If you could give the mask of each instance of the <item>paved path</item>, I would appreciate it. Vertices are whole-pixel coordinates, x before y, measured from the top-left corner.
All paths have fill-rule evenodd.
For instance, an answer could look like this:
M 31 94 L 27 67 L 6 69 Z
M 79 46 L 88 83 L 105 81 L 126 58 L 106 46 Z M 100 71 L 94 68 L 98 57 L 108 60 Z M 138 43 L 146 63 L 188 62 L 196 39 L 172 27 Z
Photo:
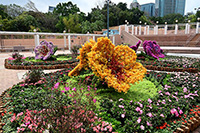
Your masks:
M 0 94 L 2 94 L 2 92 L 6 90 L 10 87 L 11 87 L 15 84 L 16 84 L 24 79 L 22 79 L 23 75 L 29 70 L 19 70 L 5 69 L 4 64 L 5 59 L 9 58 L 9 56 L 10 58 L 12 53 L 0 53 Z M 30 56 L 34 56 L 35 54 L 31 52 L 20 52 L 20 54 L 24 55 L 24 57 Z M 71 52 L 68 51 L 57 51 L 56 54 L 67 54 Z M 57 70 L 45 70 L 44 72 L 46 73 L 55 71 Z
M 6 90 L 10 87 L 11 87 L 15 84 L 16 84 L 24 79 L 22 79 L 23 75 L 29 70 L 19 70 L 5 69 L 4 64 L 4 60 L 10 57 L 12 53 L 0 53 L 0 94 L 2 94 L 2 92 Z M 34 56 L 34 53 L 28 52 L 21 52 L 20 54 L 24 55 L 24 57 L 30 56 Z M 71 52 L 68 51 L 57 51 L 56 54 L 67 54 Z M 191 133 L 200 133 L 200 127 L 198 128 L 194 131 Z M 195 57 L 200 58 L 200 55 L 189 55 L 189 57 Z M 46 73 L 56 71 L 58 70 L 46 70 L 44 72 Z M 180 56 L 184 56 L 183 54 L 179 54 Z M 175 55 L 177 55 L 176 53 Z

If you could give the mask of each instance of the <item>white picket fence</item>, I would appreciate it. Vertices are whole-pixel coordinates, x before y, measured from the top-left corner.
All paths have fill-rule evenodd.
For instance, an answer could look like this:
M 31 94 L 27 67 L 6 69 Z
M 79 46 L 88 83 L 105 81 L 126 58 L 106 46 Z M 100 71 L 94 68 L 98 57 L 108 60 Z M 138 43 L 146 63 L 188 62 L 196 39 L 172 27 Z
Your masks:
M 197 23 L 188 23 L 170 24 L 164 24 L 157 25 L 159 24 L 153 25 L 137 25 L 129 24 L 131 25 L 124 24 L 126 25 L 120 25 L 119 28 L 119 32 L 121 35 L 121 31 L 124 30 L 133 35 L 159 35 L 178 34 L 196 34 L 200 33 L 200 26 L 199 22 L 195 22 Z

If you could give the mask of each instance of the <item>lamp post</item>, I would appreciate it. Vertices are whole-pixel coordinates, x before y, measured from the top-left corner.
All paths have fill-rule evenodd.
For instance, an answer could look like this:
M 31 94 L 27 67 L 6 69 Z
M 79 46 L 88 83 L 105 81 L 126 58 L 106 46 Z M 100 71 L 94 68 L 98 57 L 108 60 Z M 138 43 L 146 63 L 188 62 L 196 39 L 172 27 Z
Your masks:
M 200 18 L 198 16 L 197 20 L 196 29 L 196 34 L 200 33 L 199 32 L 199 22 Z
M 177 34 L 178 30 L 178 20 L 174 21 L 176 22 L 175 27 L 175 34 Z
M 158 25 L 159 21 L 156 21 L 156 25 L 155 32 L 156 36 L 158 33 Z
M 139 35 L 141 35 L 141 25 L 142 21 L 139 21 L 139 25 L 140 23 L 139 28 Z
M 144 35 L 146 35 L 146 25 L 147 23 L 145 21 L 144 26 L 145 24 L 144 31 Z
M 167 22 L 165 22 L 165 36 L 167 33 Z
M 107 0 L 107 32 L 108 32 L 107 36 L 109 39 L 109 0 Z
M 188 35 L 190 32 L 190 22 L 192 21 L 188 20 L 188 27 L 187 31 L 188 29 Z

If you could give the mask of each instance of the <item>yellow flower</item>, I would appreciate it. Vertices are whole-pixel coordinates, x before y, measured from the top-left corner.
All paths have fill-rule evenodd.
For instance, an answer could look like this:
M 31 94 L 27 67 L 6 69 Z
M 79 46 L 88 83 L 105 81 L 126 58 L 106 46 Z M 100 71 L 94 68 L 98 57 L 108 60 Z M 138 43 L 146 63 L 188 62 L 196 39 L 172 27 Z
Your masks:
M 108 86 L 110 86 L 117 90 L 119 92 L 125 92 L 125 93 L 129 90 L 130 86 L 129 84 L 131 83 L 133 84 L 138 81 L 143 79 L 145 72 L 146 74 L 146 69 L 139 63 L 135 61 L 137 57 L 135 51 L 131 49 L 127 46 L 123 46 L 123 45 L 115 47 L 115 46 L 107 37 L 105 38 L 101 37 L 103 38 L 98 38 L 97 42 L 96 43 L 92 40 L 89 41 L 91 42 L 86 42 L 84 46 L 80 50 L 80 56 L 77 58 L 80 59 L 80 64 L 73 70 L 69 74 L 69 76 L 74 76 L 78 74 L 80 70 L 88 68 L 88 67 L 91 68 L 95 75 L 99 77 L 107 82 Z

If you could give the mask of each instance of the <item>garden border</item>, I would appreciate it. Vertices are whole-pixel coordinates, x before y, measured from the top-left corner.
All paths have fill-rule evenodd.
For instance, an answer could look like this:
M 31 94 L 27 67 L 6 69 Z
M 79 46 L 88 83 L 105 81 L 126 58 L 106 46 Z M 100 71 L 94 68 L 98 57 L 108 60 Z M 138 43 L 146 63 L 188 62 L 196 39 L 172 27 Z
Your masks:
M 5 59 L 5 65 L 4 63 L 5 68 L 10 69 L 26 70 L 35 69 L 40 69 L 38 68 L 45 69 L 58 69 L 70 67 L 75 66 L 80 62 L 76 62 L 71 64 L 64 64 L 50 65 L 34 65 L 36 66 L 32 65 L 28 66 L 16 65 L 11 65 L 8 63 L 8 59 Z
M 65 68 L 73 66 L 75 66 L 80 62 L 76 62 L 71 64 L 65 64 L 49 65 L 38 65 L 34 66 L 34 65 L 29 66 L 15 65 L 11 65 L 8 63 L 8 59 L 5 59 L 5 65 L 4 63 L 5 68 L 10 69 L 26 70 L 33 69 L 39 69 L 37 68 L 46 69 L 58 69 Z M 184 71 L 191 73 L 195 73 L 199 72 L 199 70 L 195 68 L 183 68 L 185 69 L 180 68 L 176 68 L 164 67 L 160 67 L 149 65 L 143 65 L 146 69 L 151 70 L 163 71 L 174 72 L 186 72 Z

